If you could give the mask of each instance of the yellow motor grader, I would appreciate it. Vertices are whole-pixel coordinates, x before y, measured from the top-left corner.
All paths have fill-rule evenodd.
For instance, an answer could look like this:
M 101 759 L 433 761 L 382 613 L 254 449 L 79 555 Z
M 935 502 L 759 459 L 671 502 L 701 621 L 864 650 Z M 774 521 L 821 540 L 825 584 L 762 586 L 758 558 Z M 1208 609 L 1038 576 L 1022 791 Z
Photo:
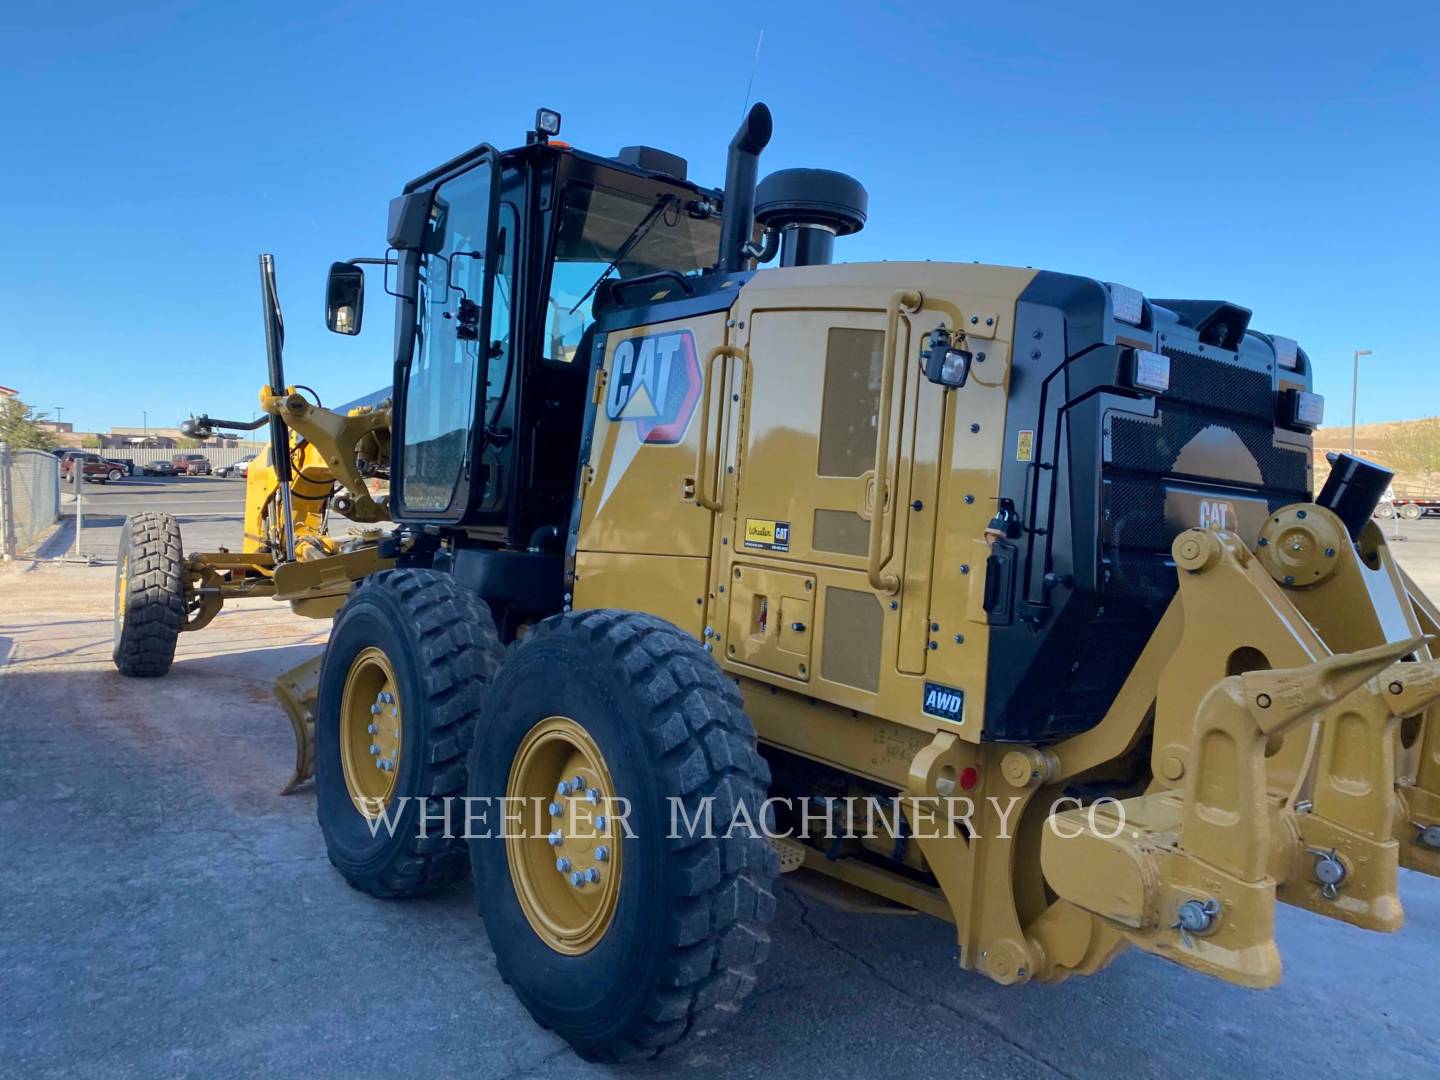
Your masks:
M 391 203 L 384 274 L 397 308 L 390 404 L 342 417 L 285 384 L 272 267 L 264 263 L 273 471 L 252 471 L 245 552 L 182 556 L 174 525 L 153 514 L 131 521 L 117 576 L 116 661 L 130 675 L 160 674 L 181 631 L 199 628 L 226 596 L 269 594 L 335 620 L 323 658 L 282 679 L 306 774 L 312 720 L 317 813 L 331 861 L 353 886 L 377 896 L 416 895 L 470 872 L 500 972 L 535 1016 L 593 1058 L 648 1057 L 735 1014 L 768 950 L 778 872 L 801 867 L 956 926 L 960 965 L 1008 985 L 1094 973 L 1128 945 L 1250 988 L 1280 979 L 1273 918 L 1279 901 L 1373 930 L 1399 928 L 1398 868 L 1440 873 L 1440 615 L 1397 565 L 1371 515 L 1390 477 L 1375 465 L 1340 454 L 1323 491 L 1313 491 L 1310 435 L 1323 416 L 1308 355 L 1292 340 L 1250 328 L 1251 311 L 1227 301 L 1168 299 L 1070 274 L 955 262 L 831 263 L 835 241 L 865 225 L 868 196 L 848 175 L 789 169 L 755 182 L 772 119 L 756 105 L 731 141 L 723 192 L 691 183 L 684 160 L 645 146 L 603 158 L 555 141 L 560 117 L 544 109 L 521 148 L 478 147 L 418 177 Z M 325 305 L 332 331 L 361 331 L 365 261 L 333 265 Z M 320 526 L 331 509 L 384 529 L 337 543 Z M 372 477 L 389 480 L 384 503 L 365 494 Z

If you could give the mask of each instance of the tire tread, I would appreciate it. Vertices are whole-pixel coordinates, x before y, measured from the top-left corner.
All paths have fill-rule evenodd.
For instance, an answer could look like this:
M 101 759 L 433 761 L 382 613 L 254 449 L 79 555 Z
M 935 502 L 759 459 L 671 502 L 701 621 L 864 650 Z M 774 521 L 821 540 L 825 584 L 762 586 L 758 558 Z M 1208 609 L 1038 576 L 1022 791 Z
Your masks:
M 157 677 L 166 674 L 172 665 L 178 637 L 186 618 L 184 559 L 179 527 L 174 516 L 165 513 L 144 512 L 130 516 L 127 522 L 128 559 L 129 563 L 127 597 L 117 597 L 117 604 L 125 604 L 125 622 L 116 636 L 112 659 L 122 675 L 130 677 Z
M 346 604 L 357 603 L 378 589 L 389 591 L 416 629 L 419 648 L 422 701 L 406 705 L 406 717 L 423 717 L 426 725 L 424 759 L 417 796 L 454 800 L 466 794 L 466 761 L 487 685 L 503 661 L 505 651 L 487 603 L 447 574 L 427 569 L 401 568 L 375 574 L 361 581 Z M 350 876 L 331 855 L 331 860 L 354 888 L 378 898 L 389 899 L 428 894 L 467 875 L 468 856 L 463 838 L 409 836 L 403 855 L 377 877 Z M 333 624 L 331 642 L 343 619 L 343 609 Z
M 769 953 L 779 856 L 764 835 L 738 834 L 708 842 L 688 836 L 669 840 L 670 889 L 675 907 L 667 923 L 665 951 L 656 982 L 634 1022 L 621 1035 L 601 1045 L 586 1045 L 585 1054 L 597 1060 L 615 1062 L 649 1059 L 686 1038 L 707 1035 L 731 1018 L 757 983 L 757 969 Z M 743 710 L 739 690 L 695 639 L 661 618 L 629 611 L 598 609 L 552 617 L 536 625 L 530 636 L 573 634 L 610 652 L 637 698 L 649 706 L 642 714 L 626 718 L 640 730 L 660 771 L 661 788 L 681 797 L 687 814 L 695 815 L 705 798 L 713 798 L 714 820 L 726 825 L 734 808 L 743 801 L 755 824 L 772 777 L 767 763 L 757 750 L 753 724 Z

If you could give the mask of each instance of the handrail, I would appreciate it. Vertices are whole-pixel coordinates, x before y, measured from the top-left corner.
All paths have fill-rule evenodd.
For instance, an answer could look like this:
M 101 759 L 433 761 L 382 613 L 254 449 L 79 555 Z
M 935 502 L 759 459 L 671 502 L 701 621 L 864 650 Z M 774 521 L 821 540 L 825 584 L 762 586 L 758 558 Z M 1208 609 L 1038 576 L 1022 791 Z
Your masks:
M 893 554 L 893 536 L 897 513 L 887 496 L 889 463 L 889 447 L 900 314 L 917 312 L 924 302 L 922 294 L 915 290 L 901 290 L 892 296 L 887 307 L 887 322 L 881 358 L 883 369 L 879 409 L 880 426 L 877 437 L 874 473 L 875 496 L 870 523 L 867 560 L 867 577 L 872 588 L 891 595 L 899 591 L 900 581 L 896 575 L 880 572 Z M 890 528 L 888 545 L 883 544 L 887 516 Z
M 712 388 L 715 381 L 712 375 L 714 362 L 722 357 L 739 359 L 745 366 L 748 393 L 748 381 L 750 365 L 748 353 L 738 346 L 721 344 L 710 349 L 701 365 L 703 387 L 700 405 L 701 421 L 696 461 L 695 504 L 716 513 L 721 510 L 717 470 L 720 453 L 719 441 L 723 436 L 723 428 L 717 416 L 716 431 L 715 463 L 710 462 L 710 437 L 709 430 Z M 713 497 L 709 495 L 709 480 L 715 480 L 715 493 Z M 722 370 L 722 382 L 729 369 L 727 364 Z

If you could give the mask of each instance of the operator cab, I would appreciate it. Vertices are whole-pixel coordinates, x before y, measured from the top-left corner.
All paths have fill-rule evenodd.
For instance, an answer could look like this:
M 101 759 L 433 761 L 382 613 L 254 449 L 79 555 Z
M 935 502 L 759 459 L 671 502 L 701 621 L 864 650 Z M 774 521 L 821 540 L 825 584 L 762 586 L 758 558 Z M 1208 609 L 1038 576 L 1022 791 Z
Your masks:
M 542 109 L 524 147 L 502 152 L 484 144 L 411 181 L 391 206 L 386 291 L 397 298 L 393 437 L 398 443 L 390 509 L 394 519 L 420 531 L 470 537 L 486 548 L 556 550 L 569 522 L 589 383 L 589 360 L 596 319 L 620 301 L 649 303 L 711 287 L 698 281 L 702 271 L 711 269 L 720 240 L 720 192 L 688 183 L 683 159 L 646 147 L 629 147 L 614 159 L 580 152 L 548 138 L 558 131 L 558 115 Z M 326 314 L 332 331 L 358 333 L 363 290 L 353 262 L 333 266 Z

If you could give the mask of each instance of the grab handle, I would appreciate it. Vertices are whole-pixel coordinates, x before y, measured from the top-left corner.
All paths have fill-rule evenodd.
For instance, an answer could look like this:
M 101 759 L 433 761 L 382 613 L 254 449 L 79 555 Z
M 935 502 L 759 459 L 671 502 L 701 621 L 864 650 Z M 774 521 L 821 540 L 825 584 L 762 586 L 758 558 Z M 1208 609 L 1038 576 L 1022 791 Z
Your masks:
M 881 573 L 893 553 L 893 538 L 896 516 L 892 501 L 888 499 L 891 415 L 893 403 L 900 312 L 913 313 L 919 310 L 923 302 L 922 294 L 914 290 L 902 290 L 892 296 L 887 307 L 887 321 L 881 356 L 882 368 L 882 383 L 879 404 L 879 423 L 874 470 L 875 493 L 869 532 L 867 567 L 867 575 L 870 586 L 890 596 L 899 591 L 900 583 L 897 575 Z
M 701 366 L 703 381 L 703 387 L 700 405 L 701 422 L 696 462 L 695 504 L 713 512 L 721 511 L 717 471 L 720 454 L 719 442 L 723 436 L 723 427 L 717 419 L 713 462 L 711 458 L 710 416 L 712 388 L 716 380 L 713 373 L 716 360 L 734 358 L 745 364 L 746 386 L 748 392 L 750 361 L 745 349 L 731 345 L 718 345 L 708 352 Z M 720 381 L 725 381 L 730 369 L 728 363 L 721 368 Z

